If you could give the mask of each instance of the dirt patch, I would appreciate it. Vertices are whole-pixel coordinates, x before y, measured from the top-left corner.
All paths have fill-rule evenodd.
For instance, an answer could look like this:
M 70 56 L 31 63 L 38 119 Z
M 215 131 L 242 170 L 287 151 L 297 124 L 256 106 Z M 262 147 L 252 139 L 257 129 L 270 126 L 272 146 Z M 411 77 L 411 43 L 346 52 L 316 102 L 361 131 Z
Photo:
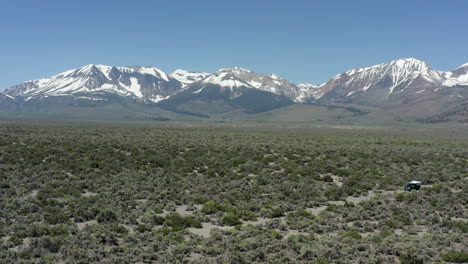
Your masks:
M 203 237 L 210 237 L 210 235 L 211 231 L 215 229 L 224 230 L 230 230 L 234 228 L 233 226 L 221 226 L 210 223 L 202 223 L 202 228 L 188 228 L 188 231 L 194 234 L 199 235 Z M 257 218 L 257 220 L 255 221 L 244 221 L 243 223 L 244 227 L 246 225 L 263 225 L 268 223 L 271 219 L 267 218 Z
M 202 205 L 195 205 L 195 210 L 192 211 L 188 210 L 188 205 L 176 205 L 176 207 L 175 211 L 170 211 L 164 210 L 163 213 L 157 214 L 164 217 L 173 212 L 175 212 L 183 216 L 193 215 L 194 211 L 199 210 L 202 208 Z
M 329 204 L 339 205 L 343 205 L 346 203 L 343 201 L 328 201 Z
M 362 232 L 364 233 L 359 233 L 361 236 L 365 238 L 371 235 L 376 234 L 375 232 Z
M 9 249 L 16 252 L 20 252 L 25 249 L 28 248 L 31 242 L 31 238 L 27 238 L 29 237 L 23 239 L 23 244 L 21 245 L 16 246 L 12 248 Z
M 337 237 L 338 235 L 338 233 L 336 232 L 328 232 L 330 233 L 317 234 L 313 234 L 320 238 L 329 237 Z
M 268 218 L 260 218 L 262 217 L 256 219 L 258 220 L 255 221 L 244 221 L 243 224 L 246 225 L 261 225 L 266 224 L 271 220 Z
M 30 193 L 28 193 L 21 198 L 21 200 L 24 200 L 30 198 L 35 198 L 37 195 L 39 190 L 35 190 L 31 191 Z
M 82 230 L 88 226 L 90 226 L 98 223 L 97 222 L 96 220 L 90 220 L 88 221 L 77 223 L 77 228 L 80 230 Z
M 373 191 L 369 191 L 366 195 L 358 196 L 349 196 L 345 198 L 346 202 L 358 203 L 374 198 L 376 195 L 377 194 Z M 328 201 L 329 204 L 340 205 L 344 205 L 345 203 L 345 201 Z M 395 191 L 385 191 L 381 193 L 385 193 L 390 194 L 392 193 L 395 193 Z
M 337 186 L 341 187 L 343 184 L 342 179 L 343 178 L 335 175 L 330 176 L 332 177 L 333 181 Z
M 204 256 L 198 253 L 196 253 L 192 252 L 189 257 L 188 260 L 191 261 L 198 261 L 203 260 Z
M 318 207 L 310 208 L 306 208 L 306 212 L 307 211 L 312 214 L 316 216 L 320 214 L 322 211 L 326 210 L 328 206 L 320 206 Z
M 279 232 L 283 235 L 283 239 L 285 239 L 289 237 L 289 236 L 296 235 L 302 235 L 307 236 L 310 234 L 307 232 L 296 230 L 289 230 L 287 231 L 283 231 Z
M 459 193 L 463 191 L 464 190 L 460 189 L 449 188 L 452 193 Z
M 362 202 L 363 201 L 368 200 L 376 196 L 374 192 L 373 191 L 369 191 L 367 195 L 363 196 L 359 196 L 355 197 L 353 196 L 348 196 L 346 199 L 347 202 L 358 203 Z
M 98 195 L 98 194 L 93 192 L 87 191 L 86 192 L 82 194 L 82 196 L 87 197 L 93 197 Z
M 188 231 L 194 234 L 199 235 L 206 238 L 210 237 L 210 232 L 215 229 L 224 230 L 229 230 L 234 228 L 235 227 L 227 226 L 221 226 L 215 225 L 211 223 L 202 223 L 202 228 L 188 228 Z

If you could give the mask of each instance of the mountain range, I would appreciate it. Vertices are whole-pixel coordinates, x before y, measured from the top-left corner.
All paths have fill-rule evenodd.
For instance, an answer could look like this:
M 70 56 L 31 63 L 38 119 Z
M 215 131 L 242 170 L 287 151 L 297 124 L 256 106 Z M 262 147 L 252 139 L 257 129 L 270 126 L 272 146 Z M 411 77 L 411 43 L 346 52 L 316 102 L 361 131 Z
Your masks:
M 362 113 L 390 113 L 395 116 L 436 122 L 451 120 L 450 113 L 466 113 L 468 90 L 468 63 L 448 72 L 434 70 L 427 62 L 411 58 L 400 59 L 369 67 L 353 69 L 335 76 L 321 84 L 295 84 L 275 74 L 263 74 L 236 67 L 221 69 L 213 73 L 193 72 L 182 70 L 167 73 L 154 67 L 145 66 L 119 67 L 91 64 L 46 78 L 28 81 L 0 91 L 0 110 L 6 113 L 26 115 L 41 112 L 46 115 L 51 113 L 50 109 L 60 112 L 60 108 L 72 107 L 97 111 L 110 105 L 120 105 L 120 109 L 131 111 L 141 111 L 141 109 L 159 109 L 159 116 L 164 116 L 162 113 L 203 117 L 240 112 L 253 115 L 295 105 L 304 105 L 328 107 L 341 107 Z M 466 123 L 467 117 L 463 114 L 452 119 Z

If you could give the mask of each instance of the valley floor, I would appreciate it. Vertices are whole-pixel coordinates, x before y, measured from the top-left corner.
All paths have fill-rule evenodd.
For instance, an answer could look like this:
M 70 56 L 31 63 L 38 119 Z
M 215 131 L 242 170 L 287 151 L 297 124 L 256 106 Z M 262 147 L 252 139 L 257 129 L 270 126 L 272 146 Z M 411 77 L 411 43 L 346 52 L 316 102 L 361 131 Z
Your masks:
M 468 180 L 468 142 L 465 128 L 428 126 L 400 127 L 309 126 L 241 124 L 228 126 L 189 125 L 58 124 L 42 125 L 6 123 L 0 125 L 0 263 L 397 263 L 468 262 L 467 186 Z M 411 180 L 421 180 L 424 184 L 420 191 L 404 192 L 402 187 Z

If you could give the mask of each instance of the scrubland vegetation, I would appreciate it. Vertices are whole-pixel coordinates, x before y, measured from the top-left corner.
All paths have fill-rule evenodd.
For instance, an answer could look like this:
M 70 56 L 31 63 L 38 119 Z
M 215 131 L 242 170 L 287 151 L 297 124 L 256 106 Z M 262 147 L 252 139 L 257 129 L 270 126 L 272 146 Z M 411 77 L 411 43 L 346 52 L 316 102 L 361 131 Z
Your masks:
M 8 124 L 0 126 L 0 263 L 401 263 L 468 262 L 467 209 L 468 144 L 466 135 L 421 135 L 410 133 L 372 133 L 362 130 L 257 129 L 210 127 L 116 127 L 49 125 L 40 126 Z M 403 187 L 409 180 L 421 180 L 424 184 L 420 191 L 403 192 Z

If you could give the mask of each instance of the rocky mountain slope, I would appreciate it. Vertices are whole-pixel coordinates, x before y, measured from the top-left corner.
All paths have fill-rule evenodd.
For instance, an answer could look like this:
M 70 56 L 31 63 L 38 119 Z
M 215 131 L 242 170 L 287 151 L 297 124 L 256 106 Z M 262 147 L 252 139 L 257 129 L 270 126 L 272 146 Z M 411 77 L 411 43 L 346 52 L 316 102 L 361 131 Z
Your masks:
M 443 122 L 454 121 L 464 123 L 468 123 L 468 101 L 456 106 L 451 109 L 450 110 L 422 120 L 420 121 L 427 123 L 438 123 Z
M 191 84 L 187 89 L 160 103 L 164 108 L 183 110 L 189 112 L 193 111 L 198 112 L 203 109 L 205 113 L 208 105 L 211 105 L 209 112 L 223 112 L 235 110 L 240 108 L 252 112 L 266 111 L 293 103 L 293 100 L 299 95 L 298 91 L 298 87 L 284 79 L 272 74 L 258 74 L 248 70 L 236 67 L 232 68 L 222 69 L 208 76 L 202 80 Z

